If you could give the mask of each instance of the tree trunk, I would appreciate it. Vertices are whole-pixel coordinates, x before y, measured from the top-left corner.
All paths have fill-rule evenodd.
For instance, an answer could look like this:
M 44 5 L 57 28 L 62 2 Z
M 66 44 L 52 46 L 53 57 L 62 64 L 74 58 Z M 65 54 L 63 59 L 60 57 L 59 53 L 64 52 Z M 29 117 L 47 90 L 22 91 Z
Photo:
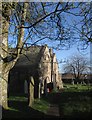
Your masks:
M 9 54 L 8 47 L 8 34 L 9 22 L 10 18 L 9 20 L 11 13 L 11 9 L 6 5 L 7 8 L 5 10 L 7 11 L 3 13 L 7 13 L 7 17 L 5 19 L 5 15 L 3 18 L 2 16 L 2 34 L 3 32 L 2 37 L 2 43 L 1 48 L 2 50 L 0 52 L 2 53 L 0 53 L 2 61 L 1 59 L 0 63 L 0 67 L 2 71 L 1 70 L 0 76 L 0 80 L 1 78 L 0 83 L 0 89 L 1 87 L 0 92 L 0 99 L 1 97 L 0 105 L 5 109 L 9 108 L 8 107 L 7 93 L 8 85 L 8 78 L 9 72 L 13 67 L 18 59 L 19 57 L 20 51 L 22 47 L 23 44 L 22 44 L 24 37 L 24 28 L 21 28 L 19 31 L 18 39 L 18 43 L 17 45 L 18 47 L 17 54 L 16 58 L 10 61 L 4 61 L 7 60 Z M 26 15 L 27 10 L 26 9 L 28 4 L 26 3 L 24 3 L 24 11 L 22 15 L 22 17 L 23 21 L 24 21 L 25 21 Z M 22 24 L 22 26 L 24 26 L 24 22 Z M 12 6 L 12 3 L 11 4 Z
M 8 103 L 7 96 L 8 82 L 8 77 L 9 71 L 5 74 L 3 70 L 1 82 L 2 87 L 1 85 L 2 93 L 1 99 L 2 101 L 2 107 L 6 109 L 8 108 Z
M 1 77 L 0 83 L 1 91 L 1 95 L 0 98 L 1 96 L 1 101 L 0 105 L 5 109 L 9 108 L 8 107 L 8 103 L 7 99 L 8 93 L 7 95 L 8 87 L 8 76 L 11 69 L 12 67 L 13 69 L 13 65 L 14 66 L 18 58 L 16 58 L 16 60 L 12 61 L 9 63 L 5 63 L 1 61 L 2 62 L 0 68 L 1 66 L 2 72 L 0 73 L 2 73 L 0 77 Z
M 7 66 L 7 62 L 6 64 L 4 60 L 7 58 L 8 54 L 8 35 L 9 21 L 9 16 L 7 18 L 7 19 L 4 17 L 2 17 L 2 38 L 1 51 L 0 50 L 1 54 L 0 52 L 1 58 L 2 58 L 0 62 L 0 66 L 2 71 L 1 72 L 0 79 L 1 77 L 0 83 L 1 93 L 0 98 L 1 96 L 1 100 L 0 104 L 2 107 L 7 109 L 8 108 L 7 93 L 8 78 L 9 70 L 8 72 Z M 7 14 L 8 15 L 9 15 L 8 12 L 9 12 L 11 11 L 9 8 L 9 11 L 8 10 L 8 8 L 3 12 L 7 12 Z

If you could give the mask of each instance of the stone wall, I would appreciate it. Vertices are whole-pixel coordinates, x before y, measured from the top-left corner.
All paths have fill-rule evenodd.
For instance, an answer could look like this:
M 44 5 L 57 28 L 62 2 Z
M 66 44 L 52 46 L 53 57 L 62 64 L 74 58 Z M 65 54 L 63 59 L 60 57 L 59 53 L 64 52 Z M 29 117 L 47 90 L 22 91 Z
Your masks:
M 46 86 L 51 86 L 52 89 L 52 84 L 55 89 L 55 87 L 62 88 L 62 81 L 59 75 L 58 63 L 56 57 L 55 53 L 53 53 L 52 49 L 49 49 L 47 45 L 43 46 L 41 50 L 39 46 L 40 51 L 39 49 L 38 53 L 36 51 L 36 56 L 32 57 L 32 53 L 31 55 L 28 54 L 29 59 L 33 61 L 28 61 L 27 58 L 24 58 L 19 61 L 21 62 L 16 65 L 15 66 L 11 72 L 10 79 L 10 83 L 12 83 L 12 86 L 10 86 L 11 91 L 16 91 L 17 89 L 21 89 L 22 92 L 25 93 L 25 89 L 23 88 L 25 83 L 25 80 L 29 81 L 30 76 L 33 76 L 34 80 L 34 96 L 35 98 L 38 97 L 42 96 L 40 94 L 46 93 L 47 89 Z M 18 86 L 13 86 L 16 84 Z M 35 46 L 36 50 L 38 49 Z M 33 59 L 31 58 L 35 58 L 35 60 Z M 25 64 L 29 63 L 28 64 L 28 65 Z M 32 64 L 33 62 L 33 66 Z M 33 47 L 32 48 L 33 50 Z
M 43 51 L 40 63 L 40 68 L 41 74 L 40 75 L 42 76 L 40 76 L 42 79 L 43 87 L 44 85 L 44 80 L 46 80 L 48 84 L 51 83 L 53 83 L 53 87 L 55 88 L 59 86 L 60 90 L 63 86 L 62 85 L 62 81 L 63 80 L 59 79 L 59 71 L 58 64 L 55 53 L 53 53 L 52 49 L 49 49 L 48 46 L 45 46 L 44 49 L 44 51 Z

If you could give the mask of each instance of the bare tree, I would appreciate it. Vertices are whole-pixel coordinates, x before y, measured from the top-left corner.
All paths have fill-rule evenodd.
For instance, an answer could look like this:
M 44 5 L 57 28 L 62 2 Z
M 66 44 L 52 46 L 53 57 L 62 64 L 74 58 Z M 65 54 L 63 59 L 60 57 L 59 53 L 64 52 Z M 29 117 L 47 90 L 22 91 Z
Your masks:
M 81 30 L 80 34 L 82 34 L 80 36 L 82 40 L 83 40 L 87 43 L 92 42 L 92 28 L 91 30 L 92 24 L 92 2 L 84 4 L 83 4 L 79 13 L 83 18 L 81 21 Z
M 72 21 L 72 25 L 70 25 L 71 29 L 73 28 L 74 29 L 74 33 L 77 34 L 78 34 L 76 38 L 74 35 L 74 39 L 79 39 L 80 41 L 79 40 L 80 44 L 80 48 L 82 49 L 86 49 L 89 45 L 91 42 L 92 44 L 92 28 L 91 30 L 92 26 L 92 2 L 83 2 L 82 4 L 81 2 L 78 8 L 79 9 L 75 11 L 77 12 L 73 11 L 67 11 L 67 13 L 69 13 L 74 16 L 75 16 L 75 18 L 73 22 Z
M 73 55 L 75 56 L 71 56 L 70 58 L 66 63 L 64 67 L 64 71 L 67 73 L 71 73 L 73 76 L 74 79 L 75 77 L 75 81 L 78 82 L 85 76 L 82 75 L 88 74 L 89 70 L 89 68 L 88 65 L 89 67 L 89 63 L 87 59 L 87 58 L 84 57 L 80 55 Z
M 65 22 L 64 13 L 74 10 L 80 6 L 81 4 L 82 3 L 77 4 L 69 2 L 56 2 L 58 3 L 47 2 L 41 3 L 43 2 L 28 2 L 30 3 L 23 2 L 25 3 L 19 2 L 17 1 L 16 3 L 10 2 L 2 2 L 2 46 L 1 44 L 2 51 L 0 55 L 1 59 L 2 73 L 1 77 L 2 81 L 2 106 L 5 108 L 7 108 L 7 92 L 8 76 L 10 69 L 14 66 L 17 61 L 19 57 L 22 52 L 22 50 L 25 46 L 26 44 L 30 45 L 34 45 L 43 40 L 50 41 L 50 43 L 56 42 L 54 44 L 58 46 L 52 46 L 55 48 L 60 49 L 64 47 L 67 48 L 67 47 L 70 48 L 70 47 L 75 41 L 76 40 L 72 39 L 72 35 L 75 33 L 69 28 L 71 27 L 63 23 Z M 10 46 L 14 48 L 13 50 L 12 48 L 10 53 Z

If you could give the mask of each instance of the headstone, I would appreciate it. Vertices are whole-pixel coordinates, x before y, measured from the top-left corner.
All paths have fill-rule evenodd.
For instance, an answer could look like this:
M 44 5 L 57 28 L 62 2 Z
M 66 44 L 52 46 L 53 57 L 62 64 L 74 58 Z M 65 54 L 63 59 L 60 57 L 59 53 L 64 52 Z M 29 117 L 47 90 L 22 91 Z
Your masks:
M 74 85 L 74 80 L 72 78 L 72 85 Z
M 41 83 L 39 81 L 39 89 L 38 94 L 38 98 L 41 98 Z
M 32 105 L 34 101 L 34 80 L 32 76 L 30 77 L 29 88 L 29 106 L 33 106 Z
M 47 96 L 47 80 L 45 78 L 44 85 L 44 95 Z
M 28 85 L 27 80 L 25 80 L 24 85 L 24 93 L 27 94 L 28 94 Z

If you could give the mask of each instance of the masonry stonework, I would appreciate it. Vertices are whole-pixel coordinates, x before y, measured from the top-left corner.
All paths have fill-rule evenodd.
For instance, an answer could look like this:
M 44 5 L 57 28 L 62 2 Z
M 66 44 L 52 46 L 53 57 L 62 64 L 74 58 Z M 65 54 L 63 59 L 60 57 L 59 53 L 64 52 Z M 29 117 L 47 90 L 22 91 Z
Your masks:
M 26 48 L 22 50 L 22 53 L 19 59 L 12 70 L 10 71 L 9 80 L 9 92 L 12 93 L 25 93 L 25 89 L 26 89 L 24 86 L 26 80 L 26 85 L 28 89 L 28 93 L 29 93 L 30 79 L 30 77 L 33 77 L 34 81 L 34 91 L 32 87 L 32 90 L 34 95 L 34 99 L 36 97 L 41 97 L 41 94 L 46 94 L 47 91 L 50 87 L 50 91 L 51 90 L 58 87 L 60 90 L 63 87 L 61 75 L 60 77 L 59 73 L 58 64 L 56 56 L 52 49 L 49 49 L 47 45 L 43 45 L 45 46 L 33 46 Z M 26 92 L 27 94 L 27 89 Z

